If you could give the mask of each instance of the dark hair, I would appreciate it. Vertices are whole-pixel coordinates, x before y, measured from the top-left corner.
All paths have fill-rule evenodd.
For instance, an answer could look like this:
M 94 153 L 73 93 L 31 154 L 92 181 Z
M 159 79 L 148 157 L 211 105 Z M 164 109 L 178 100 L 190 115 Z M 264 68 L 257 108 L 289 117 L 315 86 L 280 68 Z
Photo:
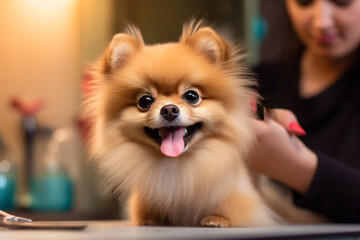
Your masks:
M 284 31 L 287 33 L 287 39 L 284 45 L 279 54 L 279 58 L 283 61 L 286 61 L 294 57 L 294 56 L 298 56 L 305 48 L 305 46 L 301 41 L 297 35 L 292 24 L 288 11 L 285 11 L 284 25 L 285 27 Z M 283 2 L 285 6 L 285 0 Z

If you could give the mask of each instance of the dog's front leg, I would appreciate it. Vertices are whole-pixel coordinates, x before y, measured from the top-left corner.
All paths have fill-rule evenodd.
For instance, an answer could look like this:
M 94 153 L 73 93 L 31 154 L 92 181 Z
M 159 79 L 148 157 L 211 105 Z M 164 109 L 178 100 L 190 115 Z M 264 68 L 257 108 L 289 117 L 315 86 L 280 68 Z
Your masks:
M 132 194 L 132 195 L 129 200 L 129 207 L 131 219 L 133 224 L 135 225 L 146 226 L 150 226 L 169 225 L 168 221 L 163 217 L 161 217 L 161 213 L 157 212 L 155 207 L 147 203 L 136 194 Z

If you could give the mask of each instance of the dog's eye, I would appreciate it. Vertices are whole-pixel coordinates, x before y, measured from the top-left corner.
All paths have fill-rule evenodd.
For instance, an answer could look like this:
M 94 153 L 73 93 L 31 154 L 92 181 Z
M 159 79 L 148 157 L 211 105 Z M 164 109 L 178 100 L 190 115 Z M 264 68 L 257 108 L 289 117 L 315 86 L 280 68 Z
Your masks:
M 184 100 L 190 104 L 195 104 L 199 102 L 200 98 L 199 94 L 195 91 L 194 90 L 190 90 L 186 92 L 185 92 L 182 97 Z
M 151 106 L 154 101 L 154 99 L 151 95 L 147 94 L 146 94 L 144 95 L 143 95 L 139 98 L 138 103 L 138 107 L 142 109 L 143 110 L 147 110 Z

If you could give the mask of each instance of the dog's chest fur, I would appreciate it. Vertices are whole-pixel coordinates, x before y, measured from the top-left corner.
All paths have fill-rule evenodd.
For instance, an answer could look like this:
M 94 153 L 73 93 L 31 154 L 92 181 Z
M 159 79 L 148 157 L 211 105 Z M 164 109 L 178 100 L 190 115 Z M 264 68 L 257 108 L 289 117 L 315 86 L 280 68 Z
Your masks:
M 230 174 L 217 179 L 212 178 L 208 178 L 201 173 L 197 173 L 191 170 L 186 168 L 186 164 L 179 164 L 175 161 L 169 162 L 156 169 L 152 169 L 152 175 L 147 177 L 147 181 L 136 189 L 139 204 L 155 211 L 153 215 L 159 215 L 166 219 L 173 225 L 198 225 L 203 217 L 214 214 L 215 208 L 221 198 L 225 196 L 232 190 L 237 187 L 234 183 L 234 178 Z

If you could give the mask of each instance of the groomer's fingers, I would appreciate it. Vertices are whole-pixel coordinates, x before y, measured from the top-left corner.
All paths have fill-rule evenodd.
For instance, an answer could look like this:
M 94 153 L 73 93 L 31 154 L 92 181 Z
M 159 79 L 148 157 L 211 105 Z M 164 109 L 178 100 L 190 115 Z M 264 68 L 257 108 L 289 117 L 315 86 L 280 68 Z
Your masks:
M 258 137 L 262 135 L 267 131 L 269 127 L 267 126 L 270 125 L 266 122 L 261 120 L 253 119 L 252 119 L 254 130 L 257 137 L 258 135 Z
M 268 112 L 268 116 L 279 123 L 280 124 L 291 133 L 292 133 L 298 136 L 302 136 L 306 135 L 306 134 L 305 130 L 301 127 L 295 115 L 292 111 L 285 109 L 269 109 Z

